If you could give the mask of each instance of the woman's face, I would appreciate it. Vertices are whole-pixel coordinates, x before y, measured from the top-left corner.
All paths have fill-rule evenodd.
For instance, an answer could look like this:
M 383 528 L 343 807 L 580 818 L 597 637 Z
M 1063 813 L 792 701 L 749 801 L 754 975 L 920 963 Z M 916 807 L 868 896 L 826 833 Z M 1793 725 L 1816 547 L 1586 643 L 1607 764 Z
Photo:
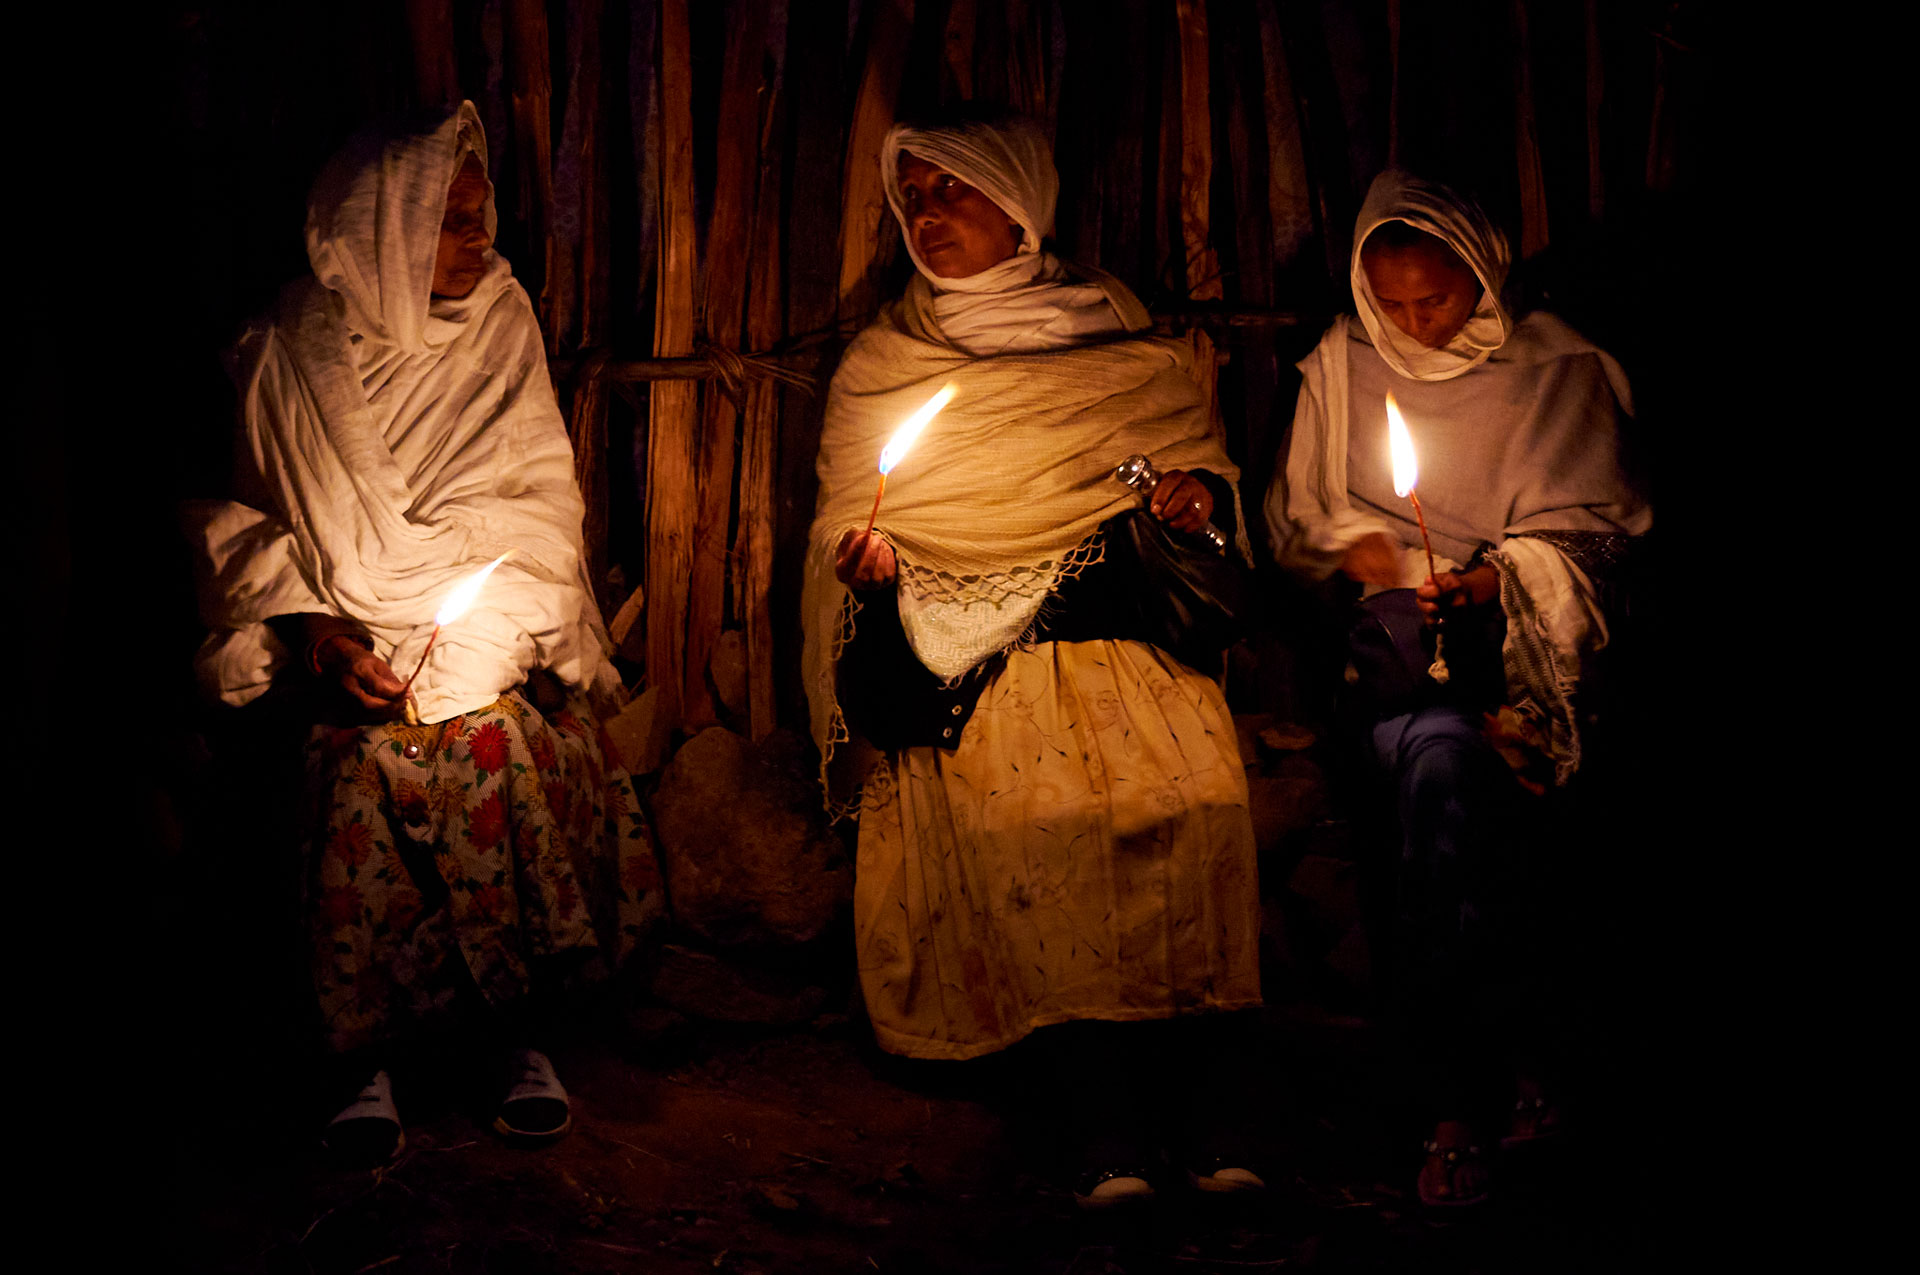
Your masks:
M 973 275 L 1015 255 L 1024 232 L 1008 215 L 979 190 L 930 162 L 902 153 L 897 172 L 906 224 L 915 252 L 931 272 L 940 278 L 962 278 Z
M 455 298 L 466 297 L 473 289 L 487 270 L 485 255 L 492 242 L 485 225 L 486 176 L 477 156 L 470 153 L 451 184 L 435 259 L 431 290 L 434 295 Z
M 1432 350 L 1447 346 L 1472 316 L 1483 290 L 1478 277 L 1460 257 L 1436 239 L 1407 246 L 1363 249 L 1362 264 L 1379 310 L 1401 331 Z

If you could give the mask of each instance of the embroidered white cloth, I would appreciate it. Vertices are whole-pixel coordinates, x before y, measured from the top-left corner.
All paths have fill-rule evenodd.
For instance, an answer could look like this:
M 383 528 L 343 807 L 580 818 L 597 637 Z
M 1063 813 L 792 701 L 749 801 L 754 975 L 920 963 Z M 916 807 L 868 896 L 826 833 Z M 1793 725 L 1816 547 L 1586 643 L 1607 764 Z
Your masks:
M 264 692 L 290 656 L 265 622 L 285 613 L 322 612 L 357 621 L 403 679 L 426 649 L 437 609 L 457 582 L 508 549 L 513 555 L 489 579 L 471 613 L 442 631 L 412 690 L 423 720 L 434 723 L 483 706 L 542 666 L 573 686 L 619 687 L 583 573 L 581 500 L 534 313 L 504 259 L 490 253 L 488 272 L 467 297 L 432 297 L 432 269 L 450 183 L 469 153 L 486 160 L 484 133 L 471 102 L 450 115 L 352 143 L 321 172 L 311 197 L 306 239 L 314 275 L 288 287 L 272 314 L 245 335 L 234 359 L 243 417 L 234 501 L 199 503 L 188 510 L 189 529 L 203 558 L 201 610 L 211 630 L 196 659 L 203 686 L 229 704 L 245 704 Z M 485 214 L 491 231 L 494 214 L 490 187 Z
M 1561 783 L 1578 767 L 1579 745 L 1575 699 L 1579 682 L 1610 635 L 1590 578 L 1565 554 L 1532 532 L 1642 534 L 1651 527 L 1651 512 L 1621 470 L 1619 433 L 1632 408 L 1625 375 L 1615 361 L 1554 316 L 1536 311 L 1514 324 L 1494 300 L 1508 260 L 1504 238 L 1474 208 L 1437 186 L 1391 172 L 1376 180 L 1356 228 L 1353 268 L 1355 300 L 1366 325 L 1340 317 L 1305 361 L 1288 457 L 1266 503 L 1277 560 L 1302 577 L 1322 580 L 1336 569 L 1350 547 L 1370 533 L 1382 532 L 1400 548 L 1400 569 L 1392 587 L 1414 588 L 1428 577 L 1413 507 L 1393 491 L 1384 398 L 1391 391 L 1404 414 L 1419 459 L 1421 499 L 1440 570 L 1457 570 L 1481 550 L 1502 575 L 1509 636 L 1503 653 L 1511 699 L 1549 739 Z M 1359 259 L 1366 235 L 1387 220 L 1404 220 L 1446 241 L 1478 270 L 1489 289 L 1467 331 L 1480 324 L 1479 335 L 1408 360 L 1405 336 L 1374 311 Z

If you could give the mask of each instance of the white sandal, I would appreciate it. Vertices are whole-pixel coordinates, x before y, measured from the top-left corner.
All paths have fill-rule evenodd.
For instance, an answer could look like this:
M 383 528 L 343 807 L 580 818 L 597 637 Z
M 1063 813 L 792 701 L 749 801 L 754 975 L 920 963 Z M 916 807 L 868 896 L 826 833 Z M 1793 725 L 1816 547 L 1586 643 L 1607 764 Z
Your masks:
M 389 1072 L 383 1069 L 375 1072 L 354 1098 L 331 1119 L 322 1142 L 329 1150 L 360 1163 L 382 1163 L 396 1158 L 407 1144 L 393 1096 Z
M 494 1130 L 505 1137 L 529 1140 L 552 1140 L 565 1135 L 571 1128 L 570 1099 L 547 1056 L 534 1049 L 519 1049 L 509 1056 L 509 1087 L 493 1123 Z

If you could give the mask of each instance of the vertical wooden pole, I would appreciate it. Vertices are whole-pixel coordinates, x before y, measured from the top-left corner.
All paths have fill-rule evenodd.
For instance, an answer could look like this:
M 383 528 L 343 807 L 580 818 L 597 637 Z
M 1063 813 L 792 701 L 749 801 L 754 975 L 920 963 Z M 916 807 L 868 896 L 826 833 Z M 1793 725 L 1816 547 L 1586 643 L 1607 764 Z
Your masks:
M 1260 0 L 1258 14 L 1260 49 L 1266 118 L 1266 142 L 1269 166 L 1268 204 L 1273 236 L 1272 260 L 1282 269 L 1292 265 L 1313 234 L 1314 218 L 1312 188 L 1307 167 L 1305 146 L 1291 72 L 1273 0 Z
M 1549 240 L 1547 205 L 1541 162 L 1532 75 L 1532 53 L 1526 0 L 1511 0 L 1515 56 L 1515 136 L 1521 221 L 1520 259 L 1532 258 L 1547 247 Z
M 546 287 L 552 275 L 553 193 L 551 155 L 551 80 L 547 14 L 543 0 L 507 0 L 510 94 L 514 125 L 519 211 L 528 233 L 528 242 L 539 257 L 538 312 L 550 356 L 556 354 L 558 326 Z
M 974 85 L 973 63 L 975 34 L 977 19 L 977 0 L 951 0 L 942 36 L 941 99 L 946 105 L 972 100 Z
M 844 321 L 865 319 L 878 308 L 877 276 L 891 258 L 890 214 L 879 168 L 879 147 L 894 118 L 913 22 L 913 0 L 874 0 L 869 4 L 867 57 L 848 134 L 843 180 L 838 316 Z
M 1224 296 L 1218 261 L 1210 240 L 1210 191 L 1212 168 L 1208 19 L 1205 0 L 1177 0 L 1180 82 L 1180 229 L 1186 264 L 1185 281 L 1189 298 L 1202 301 L 1219 300 Z M 1213 340 L 1204 330 L 1196 329 L 1190 334 L 1194 350 L 1193 374 L 1210 417 L 1217 414 L 1217 362 Z
M 1585 121 L 1588 165 L 1588 199 L 1590 223 L 1598 227 L 1605 220 L 1605 169 L 1602 145 L 1602 113 L 1605 91 L 1605 65 L 1598 0 L 1584 0 L 1585 96 Z
M 771 612 L 774 563 L 774 477 L 777 464 L 778 393 L 772 380 L 757 377 L 747 385 L 742 441 L 740 512 L 735 551 L 739 569 L 736 597 L 746 633 L 749 735 L 758 742 L 777 726 L 774 674 L 775 628 Z M 756 350 L 766 350 L 780 339 L 784 331 L 784 298 L 781 280 L 783 201 L 784 85 L 777 69 L 763 103 L 753 229 L 749 254 L 747 345 Z
M 454 51 L 452 0 L 406 0 L 406 14 L 413 60 L 416 101 L 423 107 L 452 106 L 462 98 Z
M 647 673 L 670 720 L 678 721 L 684 694 L 684 655 L 695 503 L 697 401 L 694 381 L 672 380 L 652 383 L 648 458 Z M 694 344 L 695 227 L 691 105 L 692 75 L 687 0 L 660 0 L 660 242 L 653 353 L 660 357 L 690 355 Z
M 555 347 L 589 351 L 600 341 L 608 307 L 607 280 L 608 269 L 605 166 L 601 130 L 603 69 L 600 51 L 604 0 L 569 0 L 566 36 L 570 72 L 560 150 L 556 157 L 556 200 L 554 272 L 550 294 L 556 329 L 549 337 Z M 606 443 L 608 389 L 587 364 L 575 379 L 568 428 L 574 449 L 576 477 L 584 500 L 583 542 L 589 578 L 604 615 L 622 600 L 606 596 L 609 500 Z
M 704 266 L 702 317 L 706 338 L 718 347 L 737 350 L 740 340 L 760 115 L 768 0 L 736 0 L 729 14 L 715 139 L 716 167 Z M 709 381 L 703 386 L 687 635 L 684 720 L 690 726 L 705 725 L 717 719 L 707 679 L 708 666 L 724 622 L 729 519 L 732 511 L 738 410 L 719 382 Z

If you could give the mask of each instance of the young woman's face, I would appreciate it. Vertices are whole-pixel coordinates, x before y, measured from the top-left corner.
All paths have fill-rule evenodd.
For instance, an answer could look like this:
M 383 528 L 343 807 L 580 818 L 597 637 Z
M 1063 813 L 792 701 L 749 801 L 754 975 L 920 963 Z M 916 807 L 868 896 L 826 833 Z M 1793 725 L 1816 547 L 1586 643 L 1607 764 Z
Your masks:
M 1016 254 L 1023 231 L 981 191 L 934 164 L 902 152 L 897 172 L 906 224 L 916 254 L 932 273 L 942 278 L 962 278 L 976 274 Z
M 485 225 L 486 176 L 477 156 L 470 153 L 449 188 L 447 204 L 435 260 L 431 290 L 434 295 L 455 298 L 468 296 L 487 270 L 486 253 L 492 242 Z
M 1477 275 L 1454 253 L 1438 240 L 1401 247 L 1363 250 L 1362 265 L 1380 311 L 1401 331 L 1431 349 L 1446 347 L 1471 318 L 1483 290 Z

